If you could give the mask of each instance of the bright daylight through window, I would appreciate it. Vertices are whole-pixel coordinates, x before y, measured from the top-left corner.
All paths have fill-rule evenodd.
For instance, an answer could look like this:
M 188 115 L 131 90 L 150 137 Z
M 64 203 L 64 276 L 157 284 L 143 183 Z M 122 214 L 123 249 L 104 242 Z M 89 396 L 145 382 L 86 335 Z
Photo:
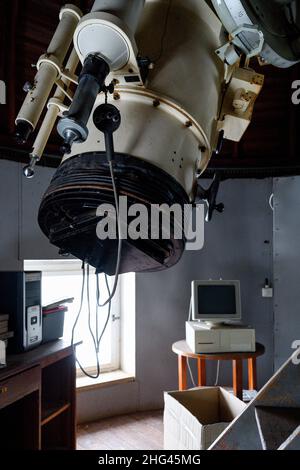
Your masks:
M 119 369 L 120 363 L 120 288 L 117 292 L 111 304 L 110 315 L 108 305 L 97 309 L 97 278 L 94 270 L 90 269 L 89 276 L 85 275 L 85 282 L 83 300 L 80 316 L 74 332 L 74 344 L 82 343 L 76 347 L 76 356 L 79 363 L 89 374 L 94 375 L 97 371 L 97 358 L 93 339 L 89 325 L 94 335 L 98 332 L 98 338 L 102 336 L 98 356 L 102 373 Z M 64 331 L 63 339 L 71 342 L 73 326 L 80 309 L 83 279 L 83 275 L 80 262 L 69 260 L 51 262 L 26 262 L 26 268 L 42 271 L 42 302 L 44 306 L 66 299 L 74 299 L 72 303 L 67 304 L 68 310 L 65 314 Z M 104 275 L 99 275 L 99 284 L 100 304 L 104 303 L 109 296 Z M 108 285 L 111 290 L 115 278 L 108 278 Z M 78 375 L 82 374 L 78 364 Z

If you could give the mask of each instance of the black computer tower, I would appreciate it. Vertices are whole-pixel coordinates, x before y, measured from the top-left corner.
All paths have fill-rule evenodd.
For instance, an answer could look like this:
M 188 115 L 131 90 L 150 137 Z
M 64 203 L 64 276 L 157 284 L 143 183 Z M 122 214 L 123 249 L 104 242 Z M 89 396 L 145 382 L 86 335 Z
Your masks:
M 42 341 L 42 315 L 41 292 L 41 282 L 42 276 L 41 272 L 0 272 L 0 315 L 9 315 L 9 331 L 14 332 L 14 337 L 8 340 L 8 351 L 12 353 L 23 352 L 38 346 Z

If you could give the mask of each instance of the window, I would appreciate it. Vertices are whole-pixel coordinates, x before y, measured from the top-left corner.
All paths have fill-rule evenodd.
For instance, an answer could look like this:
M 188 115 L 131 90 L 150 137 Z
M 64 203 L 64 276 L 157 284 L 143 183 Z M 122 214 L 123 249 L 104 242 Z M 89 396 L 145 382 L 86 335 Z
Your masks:
M 80 263 L 76 260 L 63 260 L 59 261 L 31 261 L 25 262 L 25 270 L 35 270 L 42 271 L 42 306 L 48 305 L 56 301 L 68 298 L 74 298 L 74 302 L 68 305 L 68 311 L 65 315 L 64 334 L 64 339 L 71 340 L 73 326 L 80 309 L 83 276 Z M 97 305 L 96 274 L 90 267 L 90 275 L 86 277 L 83 303 L 81 313 L 75 330 L 74 343 L 83 342 L 76 349 L 77 359 L 87 372 L 93 375 L 96 371 L 96 352 L 89 326 L 89 314 L 92 331 L 96 333 L 96 320 L 98 316 L 98 336 L 100 337 L 108 317 L 108 306 L 98 309 L 98 314 L 96 318 Z M 120 286 L 111 304 L 111 314 L 100 344 L 99 355 L 99 360 L 102 372 L 114 371 L 120 368 Z M 104 275 L 99 275 L 100 305 L 109 298 Z M 108 278 L 110 290 L 115 278 Z M 88 301 L 87 289 L 89 285 L 89 303 Z M 83 374 L 78 366 L 78 375 Z

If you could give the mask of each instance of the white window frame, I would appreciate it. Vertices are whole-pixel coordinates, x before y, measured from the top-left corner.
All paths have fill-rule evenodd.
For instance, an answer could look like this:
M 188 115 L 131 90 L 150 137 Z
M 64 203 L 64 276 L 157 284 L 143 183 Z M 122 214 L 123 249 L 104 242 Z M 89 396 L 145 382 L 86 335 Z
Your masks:
M 111 341 L 112 347 L 111 351 L 112 355 L 110 364 L 101 364 L 101 373 L 106 373 L 115 371 L 120 369 L 121 359 L 120 355 L 121 329 L 121 305 L 120 292 L 119 287 L 116 292 L 115 296 L 112 301 L 111 312 Z M 96 374 L 97 370 L 96 363 L 94 367 L 85 367 L 86 372 L 92 375 Z M 81 370 L 77 364 L 76 368 L 77 372 L 77 377 L 85 377 L 85 374 Z M 111 289 L 114 281 L 112 277 L 109 281 L 110 287 Z
M 121 340 L 121 289 L 119 285 L 117 289 L 115 297 L 112 301 L 111 312 L 111 353 L 112 355 L 110 364 L 101 364 L 101 372 L 112 372 L 120 369 L 121 363 L 121 350 L 120 346 Z M 56 274 L 60 276 L 75 275 L 82 275 L 81 262 L 77 260 L 61 259 L 63 260 L 28 260 L 24 261 L 24 271 L 41 271 L 49 275 Z M 84 368 L 89 374 L 93 375 L 97 372 L 96 359 L 95 355 L 95 366 Z M 77 364 L 76 368 L 77 372 L 77 377 L 84 377 L 83 373 Z M 109 282 L 111 289 L 115 278 L 109 278 Z M 108 293 L 101 299 L 101 303 L 106 300 Z M 95 275 L 90 267 L 90 277 Z

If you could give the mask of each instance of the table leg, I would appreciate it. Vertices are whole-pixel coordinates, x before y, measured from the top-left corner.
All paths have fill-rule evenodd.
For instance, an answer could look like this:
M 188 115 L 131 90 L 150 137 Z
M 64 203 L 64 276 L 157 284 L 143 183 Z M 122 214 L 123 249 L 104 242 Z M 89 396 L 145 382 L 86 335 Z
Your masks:
M 256 362 L 256 358 L 252 358 L 248 359 L 248 376 L 249 390 L 257 390 L 257 373 Z
M 233 360 L 233 385 L 234 393 L 238 398 L 242 400 L 243 398 L 243 361 L 241 360 Z
M 182 391 L 187 390 L 187 358 L 184 356 L 180 356 L 179 354 L 178 359 L 178 370 L 179 386 L 179 390 Z
M 205 387 L 206 385 L 206 360 L 204 359 L 198 359 L 198 386 L 201 387 Z

